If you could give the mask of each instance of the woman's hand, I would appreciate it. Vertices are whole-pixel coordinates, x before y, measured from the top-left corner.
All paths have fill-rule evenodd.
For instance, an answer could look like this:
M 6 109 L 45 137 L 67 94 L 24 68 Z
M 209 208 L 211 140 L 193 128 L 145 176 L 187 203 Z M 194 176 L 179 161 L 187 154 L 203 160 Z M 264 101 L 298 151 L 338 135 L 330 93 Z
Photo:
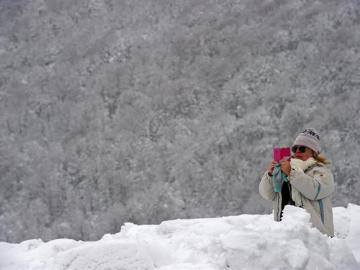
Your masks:
M 282 172 L 288 176 L 290 175 L 291 168 L 290 161 L 291 160 L 284 160 L 280 161 L 280 163 Z
M 273 171 L 275 166 L 278 162 L 274 160 L 272 160 L 269 164 L 267 168 L 268 175 L 271 176 L 272 176 Z

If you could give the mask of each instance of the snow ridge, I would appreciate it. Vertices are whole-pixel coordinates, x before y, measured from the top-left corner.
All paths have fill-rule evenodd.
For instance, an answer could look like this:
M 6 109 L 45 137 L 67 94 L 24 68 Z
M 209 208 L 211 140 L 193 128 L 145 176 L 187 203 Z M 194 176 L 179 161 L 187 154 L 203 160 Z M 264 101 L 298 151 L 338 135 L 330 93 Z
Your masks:
M 308 213 L 302 209 L 290 206 L 285 207 L 284 221 L 280 222 L 274 222 L 271 215 L 244 215 L 202 219 L 172 220 L 163 222 L 159 225 L 137 225 L 130 223 L 123 224 L 120 233 L 104 235 L 101 240 L 93 242 L 76 241 L 69 239 L 59 239 L 47 242 L 40 240 L 30 240 L 17 244 L 0 242 L 0 269 L 9 270 L 27 269 L 32 270 L 78 270 L 82 269 L 93 270 L 107 270 L 111 269 L 132 270 L 158 269 L 165 270 L 184 270 L 199 269 L 204 270 L 235 269 L 359 269 L 360 253 L 359 239 L 360 235 L 360 229 L 354 224 L 359 224 L 360 216 L 360 205 L 349 204 L 347 208 L 340 207 L 334 208 L 336 236 L 331 239 L 322 234 L 310 225 Z

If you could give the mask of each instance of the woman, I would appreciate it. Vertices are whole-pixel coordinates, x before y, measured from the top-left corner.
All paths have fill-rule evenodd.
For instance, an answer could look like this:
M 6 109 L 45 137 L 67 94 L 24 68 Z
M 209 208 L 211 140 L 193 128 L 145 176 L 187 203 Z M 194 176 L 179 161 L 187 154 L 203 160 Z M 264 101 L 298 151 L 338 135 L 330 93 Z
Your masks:
M 280 192 L 275 192 L 273 188 L 272 175 L 275 166 L 277 162 L 273 160 L 269 165 L 267 170 L 263 176 L 259 185 L 259 191 L 262 197 L 273 202 L 274 218 L 277 222 L 281 220 L 284 207 L 289 204 L 304 208 L 311 214 L 311 223 L 323 233 L 331 237 L 334 237 L 334 229 L 331 196 L 335 187 L 332 173 L 327 166 L 329 163 L 324 156 L 320 155 L 320 135 L 313 129 L 306 129 L 297 136 L 292 147 L 293 157 L 289 160 L 284 160 L 280 161 L 281 170 L 288 178 L 288 182 L 284 182 Z

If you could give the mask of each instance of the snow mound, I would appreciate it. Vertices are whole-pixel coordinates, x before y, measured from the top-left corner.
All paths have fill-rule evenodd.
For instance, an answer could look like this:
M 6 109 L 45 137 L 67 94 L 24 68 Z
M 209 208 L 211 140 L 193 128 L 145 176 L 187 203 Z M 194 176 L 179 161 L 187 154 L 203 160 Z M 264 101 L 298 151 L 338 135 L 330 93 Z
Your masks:
M 310 225 L 310 216 L 302 209 L 290 206 L 285 207 L 285 219 L 281 222 L 274 222 L 271 215 L 245 215 L 204 219 L 174 220 L 163 222 L 159 225 L 138 225 L 126 223 L 118 234 L 107 234 L 101 240 L 93 242 L 85 242 L 66 239 L 58 239 L 45 243 L 40 240 L 30 240 L 17 244 L 0 242 L 0 269 L 9 270 L 43 270 L 47 269 L 56 270 L 108 270 L 112 269 L 127 270 L 142 270 L 149 269 L 172 270 L 178 270 L 253 269 L 359 269 L 358 262 L 360 258 L 360 227 L 355 225 L 360 223 L 360 206 L 350 204 L 347 208 L 334 208 L 336 236 L 332 239 L 325 236 Z

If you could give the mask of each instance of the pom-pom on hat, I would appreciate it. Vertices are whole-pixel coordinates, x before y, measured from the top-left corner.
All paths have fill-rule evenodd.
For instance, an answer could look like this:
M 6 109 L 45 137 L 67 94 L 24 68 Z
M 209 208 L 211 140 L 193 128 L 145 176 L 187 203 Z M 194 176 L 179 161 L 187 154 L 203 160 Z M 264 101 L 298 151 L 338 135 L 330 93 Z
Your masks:
M 302 145 L 308 147 L 317 153 L 320 153 L 321 149 L 320 144 L 320 136 L 318 132 L 315 129 L 309 128 L 307 129 L 306 129 L 297 136 L 293 144 L 293 146 L 296 145 Z

